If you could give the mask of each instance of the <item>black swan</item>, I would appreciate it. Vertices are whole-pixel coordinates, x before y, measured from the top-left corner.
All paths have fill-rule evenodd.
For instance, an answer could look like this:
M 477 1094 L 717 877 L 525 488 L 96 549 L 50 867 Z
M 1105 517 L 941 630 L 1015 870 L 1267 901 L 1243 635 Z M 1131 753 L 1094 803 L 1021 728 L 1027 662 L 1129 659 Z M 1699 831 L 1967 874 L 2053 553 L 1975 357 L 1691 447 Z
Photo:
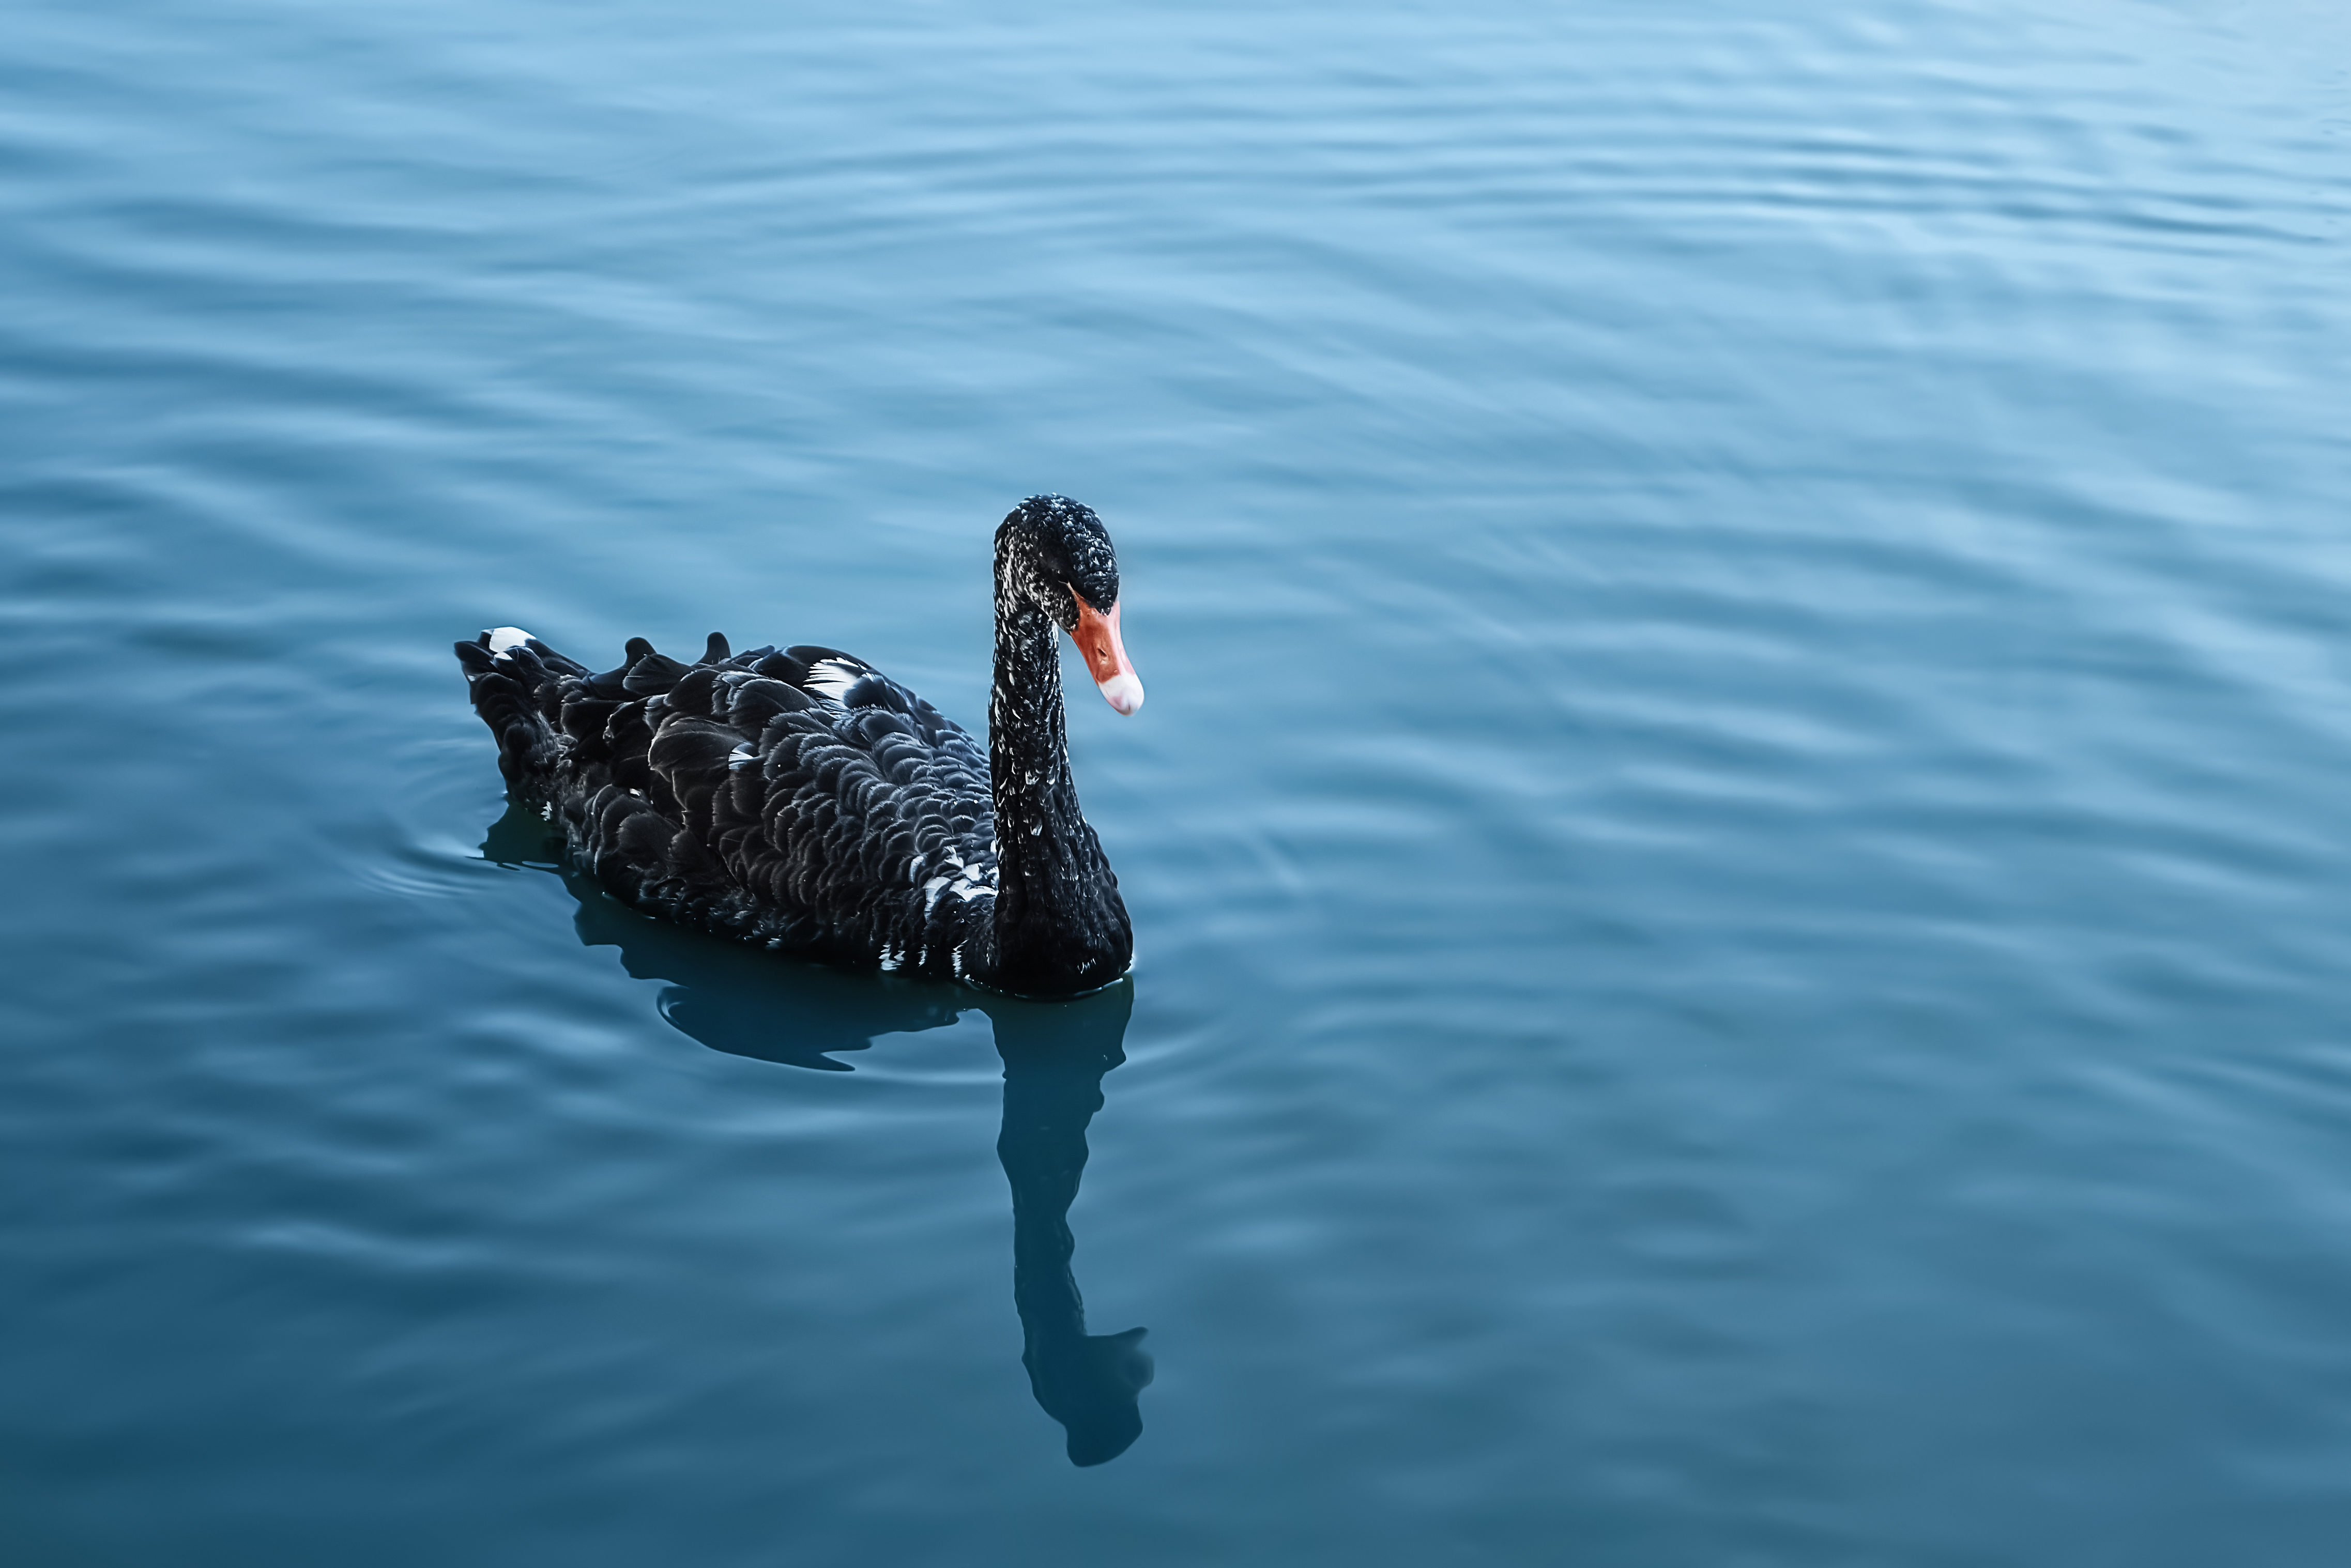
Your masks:
M 814 645 L 734 653 L 717 632 L 699 662 L 686 665 L 632 638 L 622 666 L 599 675 L 511 626 L 455 644 L 474 707 L 496 736 L 507 783 L 561 828 L 569 854 L 622 900 L 680 924 L 763 946 L 1034 996 L 1072 996 L 1110 984 L 1129 967 L 1133 932 L 1113 873 L 1081 810 L 1068 768 L 1055 626 L 1071 634 L 1111 706 L 1132 715 L 1144 695 L 1120 639 L 1117 563 L 1109 536 L 1092 510 L 1058 496 L 1035 496 L 1014 509 L 996 531 L 994 677 L 987 749 L 905 688 L 851 655 Z

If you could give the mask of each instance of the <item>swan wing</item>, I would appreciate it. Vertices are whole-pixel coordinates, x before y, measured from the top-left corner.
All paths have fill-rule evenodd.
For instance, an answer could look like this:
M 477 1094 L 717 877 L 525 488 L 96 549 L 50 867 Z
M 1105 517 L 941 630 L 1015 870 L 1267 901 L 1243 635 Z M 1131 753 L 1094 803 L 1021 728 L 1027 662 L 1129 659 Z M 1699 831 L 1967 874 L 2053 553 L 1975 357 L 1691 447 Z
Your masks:
M 530 640 L 459 644 L 479 707 L 516 761 L 507 777 L 559 807 L 573 852 L 623 899 L 673 919 L 776 946 L 951 976 L 967 940 L 991 912 L 996 867 L 986 752 L 970 735 L 904 687 L 853 656 L 813 644 L 732 654 L 716 635 L 703 661 L 688 666 L 633 640 L 622 666 L 600 675 Z

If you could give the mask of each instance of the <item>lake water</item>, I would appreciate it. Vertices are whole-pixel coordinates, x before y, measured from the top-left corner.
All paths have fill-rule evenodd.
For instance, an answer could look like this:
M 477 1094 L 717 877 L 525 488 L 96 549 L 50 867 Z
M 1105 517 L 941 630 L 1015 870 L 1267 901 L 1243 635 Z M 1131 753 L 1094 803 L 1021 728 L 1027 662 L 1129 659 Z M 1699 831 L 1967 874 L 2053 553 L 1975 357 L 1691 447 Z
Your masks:
M 2319 1565 L 2351 1542 L 2351 10 L 2320 3 L 1147 6 L 541 5 L 24 4 L 0 56 L 0 632 L 6 977 L 0 998 L 0 1553 L 13 1565 L 1269 1564 Z M 510 622 L 602 668 L 635 633 L 691 658 L 708 632 L 855 651 L 976 728 L 986 720 L 990 530 L 1018 497 L 1047 489 L 1097 507 L 1119 544 L 1143 714 L 1072 702 L 1074 769 L 1136 919 L 1132 979 L 1065 1009 L 798 966 L 653 927 L 562 874 L 501 785 L 448 644 Z

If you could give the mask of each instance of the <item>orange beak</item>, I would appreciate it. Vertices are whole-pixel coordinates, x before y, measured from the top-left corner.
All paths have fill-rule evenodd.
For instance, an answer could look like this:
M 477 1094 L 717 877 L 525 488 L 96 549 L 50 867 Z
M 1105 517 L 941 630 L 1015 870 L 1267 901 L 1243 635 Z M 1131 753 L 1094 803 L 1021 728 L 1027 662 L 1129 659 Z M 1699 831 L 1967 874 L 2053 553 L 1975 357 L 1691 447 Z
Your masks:
M 1120 633 L 1120 607 L 1115 601 L 1106 614 L 1095 611 L 1072 589 L 1077 612 L 1077 623 L 1072 638 L 1105 699 L 1119 714 L 1130 716 L 1144 706 L 1144 690 L 1124 651 Z

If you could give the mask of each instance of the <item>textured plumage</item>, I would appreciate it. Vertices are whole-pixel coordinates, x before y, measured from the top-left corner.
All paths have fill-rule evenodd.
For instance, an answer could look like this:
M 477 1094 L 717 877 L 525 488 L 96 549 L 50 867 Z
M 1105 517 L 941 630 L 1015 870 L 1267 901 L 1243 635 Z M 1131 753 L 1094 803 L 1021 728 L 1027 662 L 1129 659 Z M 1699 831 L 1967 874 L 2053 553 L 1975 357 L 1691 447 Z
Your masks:
M 1131 713 L 1143 695 L 1117 639 L 1117 564 L 1107 535 L 1091 510 L 1059 497 L 1034 497 L 1008 515 L 997 533 L 995 673 L 988 749 L 911 692 L 851 655 L 812 645 L 737 653 L 715 632 L 702 658 L 687 665 L 632 639 L 622 665 L 600 675 L 512 627 L 455 644 L 475 708 L 496 737 L 506 779 L 560 824 L 572 857 L 622 900 L 694 928 L 841 962 L 870 963 L 1027 994 L 1068 995 L 1106 985 L 1127 968 L 1133 939 L 1117 883 L 1069 779 L 1055 627 L 1075 636 L 1112 705 Z

